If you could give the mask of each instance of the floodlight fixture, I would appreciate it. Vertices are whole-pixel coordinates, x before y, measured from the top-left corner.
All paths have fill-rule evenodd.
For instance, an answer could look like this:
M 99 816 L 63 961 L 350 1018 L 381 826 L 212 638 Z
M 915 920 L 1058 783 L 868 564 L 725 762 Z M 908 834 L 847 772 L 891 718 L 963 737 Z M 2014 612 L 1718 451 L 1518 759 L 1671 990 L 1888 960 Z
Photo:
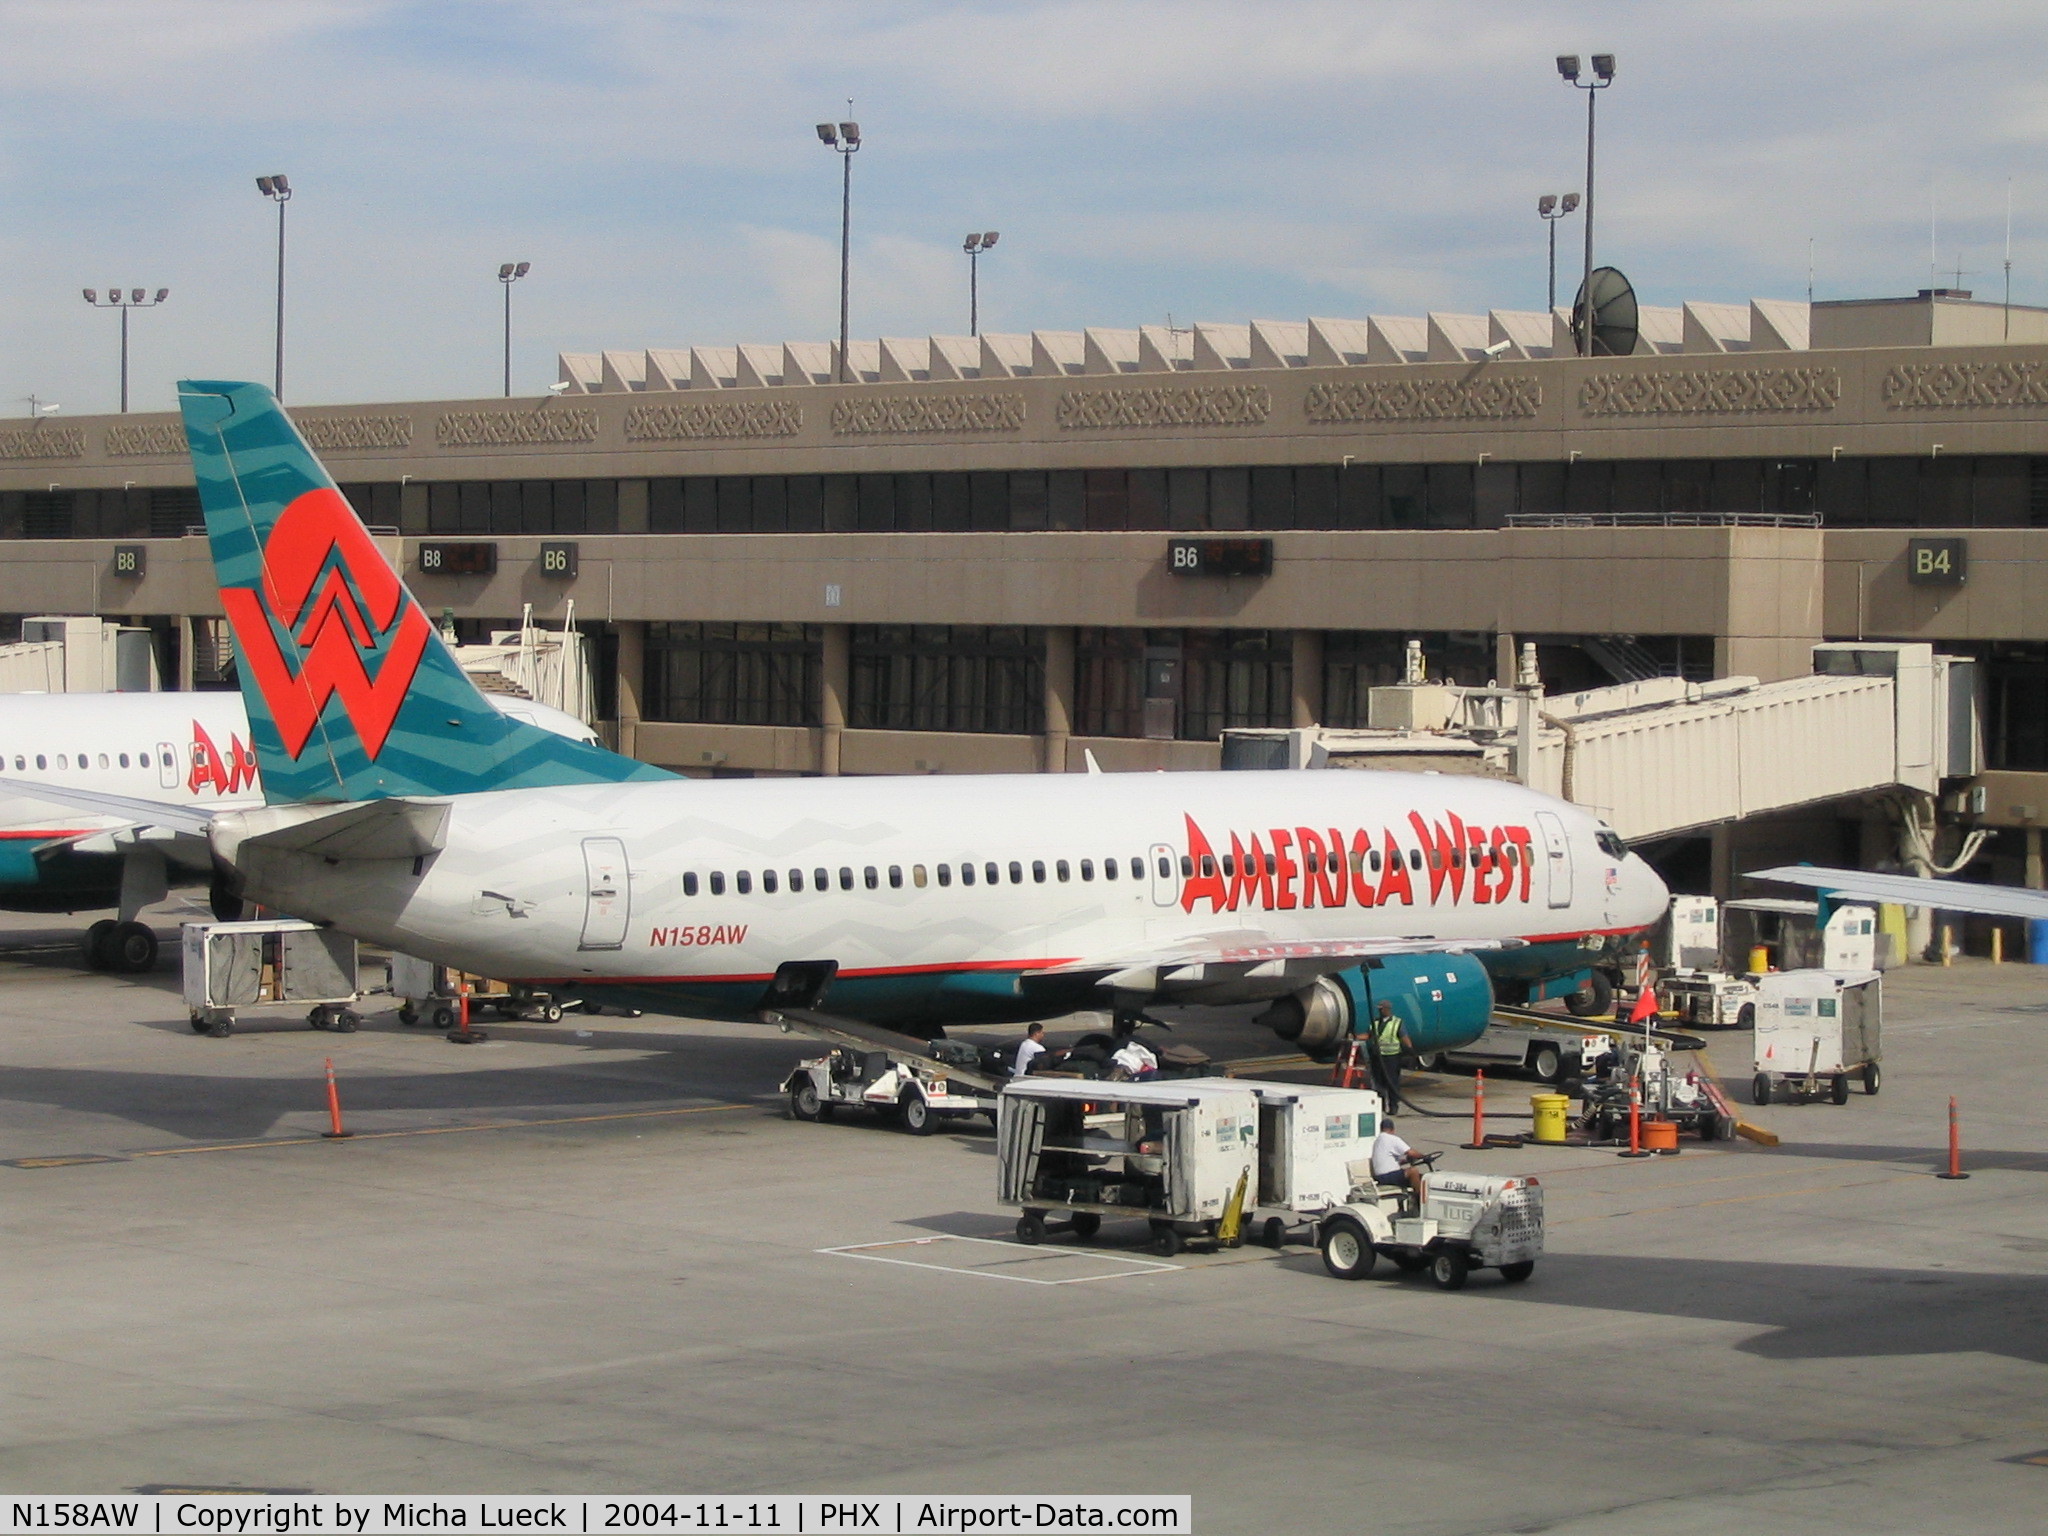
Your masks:
M 162 287 L 157 290 L 151 303 L 161 303 L 167 299 L 169 291 L 168 287 Z
M 1580 79 L 1579 56 L 1566 54 L 1557 56 L 1558 72 L 1565 82 L 1587 93 L 1587 164 L 1583 196 L 1584 220 L 1583 293 L 1591 294 L 1593 267 L 1593 196 L 1595 183 L 1596 101 L 1598 92 L 1612 85 L 1616 70 L 1616 56 L 1610 52 L 1591 55 L 1594 79 Z M 1593 353 L 1593 327 L 1589 324 L 1583 327 L 1580 343 L 1581 354 L 1590 357 Z
M 511 357 L 512 341 L 511 318 L 511 287 L 531 270 L 531 262 L 519 261 L 502 263 L 496 276 L 503 289 L 503 388 L 506 399 L 511 397 Z
M 1539 197 L 1538 208 L 1539 216 L 1545 218 L 1551 217 L 1557 207 L 1559 199 L 1556 194 L 1544 194 Z
M 1561 208 L 1563 213 L 1570 214 L 1578 209 L 1581 199 L 1580 193 L 1575 192 L 1569 192 L 1562 195 Z
M 842 157 L 842 227 L 840 273 L 840 327 L 836 379 L 840 383 L 849 382 L 850 372 L 848 356 L 850 344 L 849 318 L 850 312 L 850 192 L 851 158 L 861 147 L 861 130 L 858 122 L 850 119 L 835 123 L 819 123 L 816 128 L 820 141 Z
M 99 289 L 87 288 L 81 290 L 86 302 L 95 308 L 120 310 L 120 350 L 119 383 L 120 410 L 125 414 L 129 408 L 129 358 L 128 313 L 131 309 L 152 307 L 163 302 L 168 296 L 169 288 L 159 288 L 152 299 L 147 289 L 140 287 L 125 290 L 115 285 L 109 285 L 102 300 Z
M 992 248 L 997 242 L 999 237 L 999 231 L 986 231 L 982 236 L 982 246 L 984 250 Z
M 292 196 L 292 188 L 284 172 L 255 178 L 259 192 L 276 203 L 278 210 L 278 247 L 276 275 L 276 314 L 274 330 L 274 394 L 281 403 L 283 396 L 284 338 L 286 286 L 286 205 Z
M 97 291 L 91 288 L 87 288 L 82 290 L 85 301 L 89 304 L 98 304 Z
M 978 336 L 978 256 L 995 246 L 1000 232 L 992 231 L 970 232 L 965 238 L 962 249 L 970 256 L 970 336 Z

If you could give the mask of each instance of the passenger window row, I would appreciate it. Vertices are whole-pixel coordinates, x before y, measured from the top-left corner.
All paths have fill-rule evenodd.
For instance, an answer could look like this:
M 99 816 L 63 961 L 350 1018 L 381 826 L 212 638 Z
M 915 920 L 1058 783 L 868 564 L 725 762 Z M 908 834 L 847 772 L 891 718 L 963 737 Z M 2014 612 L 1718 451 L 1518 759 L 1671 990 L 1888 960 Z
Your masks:
M 123 769 L 131 768 L 131 756 L 127 753 L 116 754 L 98 753 L 95 765 L 93 754 L 80 752 L 76 754 L 76 768 L 82 771 L 89 771 L 95 766 L 100 769 L 109 769 L 116 766 Z M 72 765 L 72 754 L 58 752 L 54 757 L 55 770 L 69 771 Z M 35 754 L 33 760 L 36 769 L 46 771 L 51 769 L 51 754 Z M 152 766 L 152 754 L 145 752 L 134 755 L 133 766 L 146 769 Z M 15 771 L 26 771 L 28 766 L 28 754 L 14 754 L 13 767 Z M 0 754 L 0 761 L 4 761 L 4 754 Z
M 714 896 L 725 895 L 729 887 L 737 895 L 760 893 L 828 891 L 836 885 L 841 891 L 892 889 L 913 888 L 964 886 L 1013 884 L 1081 881 L 1085 883 L 1098 879 L 1098 865 L 1092 858 L 1023 861 L 1019 860 L 925 864 L 862 867 L 840 866 L 835 873 L 831 868 L 737 871 L 729 877 L 725 871 L 687 872 L 682 877 L 683 895 L 694 898 L 702 889 Z M 1143 858 L 1104 857 L 1099 866 L 1100 879 L 1113 882 L 1121 879 L 1126 863 L 1131 881 L 1144 879 Z M 1172 864 L 1162 856 L 1159 874 L 1170 877 Z M 1182 858 L 1184 874 L 1190 861 Z

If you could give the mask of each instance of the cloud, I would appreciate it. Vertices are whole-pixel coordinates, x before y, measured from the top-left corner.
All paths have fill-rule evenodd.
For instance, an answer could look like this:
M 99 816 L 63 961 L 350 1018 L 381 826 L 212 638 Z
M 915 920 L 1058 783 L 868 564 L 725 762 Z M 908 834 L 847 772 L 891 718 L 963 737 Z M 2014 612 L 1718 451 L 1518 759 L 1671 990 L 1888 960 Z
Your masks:
M 170 284 L 172 301 L 135 322 L 136 398 L 162 408 L 179 373 L 268 374 L 275 215 L 250 184 L 259 171 L 293 175 L 288 383 L 296 401 L 477 394 L 498 378 L 500 260 L 535 263 L 514 295 L 515 373 L 538 389 L 560 350 L 827 337 L 836 330 L 839 165 L 810 132 L 852 96 L 868 142 L 854 163 L 854 330 L 864 336 L 964 327 L 964 231 L 999 227 L 1004 241 L 982 266 L 985 322 L 1009 329 L 1464 308 L 1540 306 L 1544 241 L 1534 196 L 1576 187 L 1583 173 L 1585 100 L 1556 79 L 1554 53 L 1612 48 L 1621 73 L 1601 99 L 1597 242 L 1652 301 L 1803 294 L 1810 241 L 1820 297 L 1906 291 L 1927 282 L 1930 198 L 1938 211 L 1937 260 L 1985 287 L 2001 278 L 2006 187 L 2014 189 L 2016 298 L 2048 301 L 2048 83 L 2032 64 L 2048 42 L 2048 11 L 1999 0 L 1937 10 L 1885 0 L 1734 0 L 1716 5 L 1202 0 L 875 0 L 863 5 L 481 0 L 0 0 L 0 176 L 12 217 L 0 236 L 0 410 L 32 391 L 81 411 L 114 399 L 113 317 L 87 312 L 80 286 Z

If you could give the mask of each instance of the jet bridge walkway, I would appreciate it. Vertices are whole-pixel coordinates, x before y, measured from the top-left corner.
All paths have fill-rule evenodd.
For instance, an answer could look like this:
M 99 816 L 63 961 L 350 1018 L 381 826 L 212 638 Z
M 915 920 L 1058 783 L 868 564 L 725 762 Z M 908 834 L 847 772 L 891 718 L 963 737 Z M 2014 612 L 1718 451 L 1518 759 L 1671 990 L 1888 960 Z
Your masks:
M 1572 695 L 1541 695 L 1517 689 L 1470 689 L 1424 683 L 1372 689 L 1372 728 L 1226 732 L 1225 766 L 1417 769 L 1507 776 L 1600 813 L 1626 841 L 1644 841 L 1794 807 L 1902 787 L 1933 794 L 1943 779 L 1981 771 L 1974 663 L 1936 655 L 1928 644 L 1857 643 L 1816 646 L 1813 674 L 1772 683 L 1733 677 L 1706 683 L 1653 679 Z

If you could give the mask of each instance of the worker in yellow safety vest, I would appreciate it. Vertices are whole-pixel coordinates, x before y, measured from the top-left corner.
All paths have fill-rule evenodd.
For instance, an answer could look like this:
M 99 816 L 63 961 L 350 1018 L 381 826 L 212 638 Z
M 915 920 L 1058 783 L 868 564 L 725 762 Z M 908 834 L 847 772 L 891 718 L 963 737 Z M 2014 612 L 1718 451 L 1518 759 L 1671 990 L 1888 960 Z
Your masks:
M 1403 1053 L 1413 1048 L 1401 1019 L 1394 1013 L 1390 1003 L 1382 1000 L 1377 1005 L 1371 1029 L 1367 1036 L 1368 1050 L 1374 1079 L 1389 1111 L 1399 1104 Z

